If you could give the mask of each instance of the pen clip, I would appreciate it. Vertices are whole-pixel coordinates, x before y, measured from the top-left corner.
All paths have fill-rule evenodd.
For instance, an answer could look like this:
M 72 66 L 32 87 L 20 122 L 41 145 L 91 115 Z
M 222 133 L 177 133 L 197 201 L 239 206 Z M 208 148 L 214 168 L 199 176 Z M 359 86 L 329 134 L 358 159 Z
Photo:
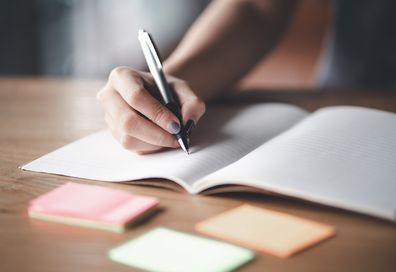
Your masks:
M 149 33 L 141 29 L 140 29 L 138 33 L 138 38 L 145 58 L 149 69 L 160 92 L 162 96 L 163 102 L 166 103 L 173 102 L 174 98 L 170 90 L 165 77 L 162 70 L 162 65 L 157 53 L 156 47 L 155 47 L 154 43 L 150 37 Z
M 153 63 L 158 69 L 162 69 L 162 64 L 159 58 L 158 51 L 148 32 L 142 29 L 140 29 L 138 33 L 138 38 L 142 46 L 144 54 L 148 54 L 152 57 L 150 58 L 154 63 Z

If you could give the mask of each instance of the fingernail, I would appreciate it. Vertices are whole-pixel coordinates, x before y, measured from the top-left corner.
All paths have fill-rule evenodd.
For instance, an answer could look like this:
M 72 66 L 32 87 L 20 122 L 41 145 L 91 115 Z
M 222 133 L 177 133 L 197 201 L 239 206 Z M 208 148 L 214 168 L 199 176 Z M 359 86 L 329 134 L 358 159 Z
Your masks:
M 170 122 L 169 124 L 168 122 L 167 128 L 168 132 L 172 134 L 177 134 L 180 130 L 180 125 L 178 123 L 174 122 Z
M 190 136 L 192 132 L 192 131 L 195 127 L 195 122 L 191 119 L 189 120 L 188 120 L 185 126 L 186 132 L 188 136 Z

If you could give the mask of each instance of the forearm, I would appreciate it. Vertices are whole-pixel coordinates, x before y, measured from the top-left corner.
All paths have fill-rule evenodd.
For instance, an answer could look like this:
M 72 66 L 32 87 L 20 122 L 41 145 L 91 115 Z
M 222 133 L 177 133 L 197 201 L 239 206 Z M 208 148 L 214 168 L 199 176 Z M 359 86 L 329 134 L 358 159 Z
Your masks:
M 200 96 L 206 100 L 217 95 L 237 82 L 274 46 L 285 30 L 295 7 L 298 1 L 292 0 L 275 0 L 271 1 L 259 0 L 218 0 L 213 2 L 195 23 L 172 55 L 165 62 L 165 71 L 169 74 L 174 75 L 187 81 Z

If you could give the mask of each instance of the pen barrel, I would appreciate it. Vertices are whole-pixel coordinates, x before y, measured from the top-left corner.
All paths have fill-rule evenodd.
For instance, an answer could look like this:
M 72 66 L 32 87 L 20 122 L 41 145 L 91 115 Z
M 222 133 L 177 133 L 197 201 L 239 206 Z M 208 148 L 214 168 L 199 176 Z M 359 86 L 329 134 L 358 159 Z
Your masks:
M 165 105 L 178 119 L 182 128 L 184 127 L 183 119 L 178 105 L 176 102 L 169 102 L 171 103 L 166 103 Z
M 174 102 L 173 102 L 165 104 L 165 106 L 178 118 L 180 125 L 180 131 L 174 135 L 179 143 L 179 144 L 184 151 L 189 154 L 189 141 L 186 129 L 185 130 L 183 119 L 178 104 Z
M 157 78 L 155 75 L 154 78 L 155 82 L 156 80 L 156 84 L 159 91 L 163 100 L 163 102 L 165 105 L 173 103 L 176 103 L 172 94 L 172 90 L 170 88 L 169 84 L 168 84 L 163 72 L 161 71 L 163 70 L 159 70 L 157 74 Z

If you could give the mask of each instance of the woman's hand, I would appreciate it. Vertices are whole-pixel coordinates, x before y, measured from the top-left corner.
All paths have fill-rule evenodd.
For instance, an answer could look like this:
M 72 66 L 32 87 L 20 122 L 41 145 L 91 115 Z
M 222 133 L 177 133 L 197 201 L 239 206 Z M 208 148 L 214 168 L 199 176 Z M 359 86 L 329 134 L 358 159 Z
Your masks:
M 155 152 L 165 148 L 178 148 L 179 144 L 173 135 L 179 132 L 181 125 L 175 115 L 170 111 L 158 100 L 158 92 L 153 79 L 149 73 L 138 71 L 128 67 L 117 67 L 111 72 L 107 83 L 103 89 L 98 92 L 97 98 L 101 103 L 105 111 L 105 120 L 109 127 L 115 139 L 125 148 L 129 150 L 135 151 L 140 154 L 145 154 Z M 178 100 L 184 122 L 194 126 L 205 112 L 205 104 L 191 89 L 185 81 L 172 77 L 167 77 L 168 82 L 174 92 L 175 99 Z

